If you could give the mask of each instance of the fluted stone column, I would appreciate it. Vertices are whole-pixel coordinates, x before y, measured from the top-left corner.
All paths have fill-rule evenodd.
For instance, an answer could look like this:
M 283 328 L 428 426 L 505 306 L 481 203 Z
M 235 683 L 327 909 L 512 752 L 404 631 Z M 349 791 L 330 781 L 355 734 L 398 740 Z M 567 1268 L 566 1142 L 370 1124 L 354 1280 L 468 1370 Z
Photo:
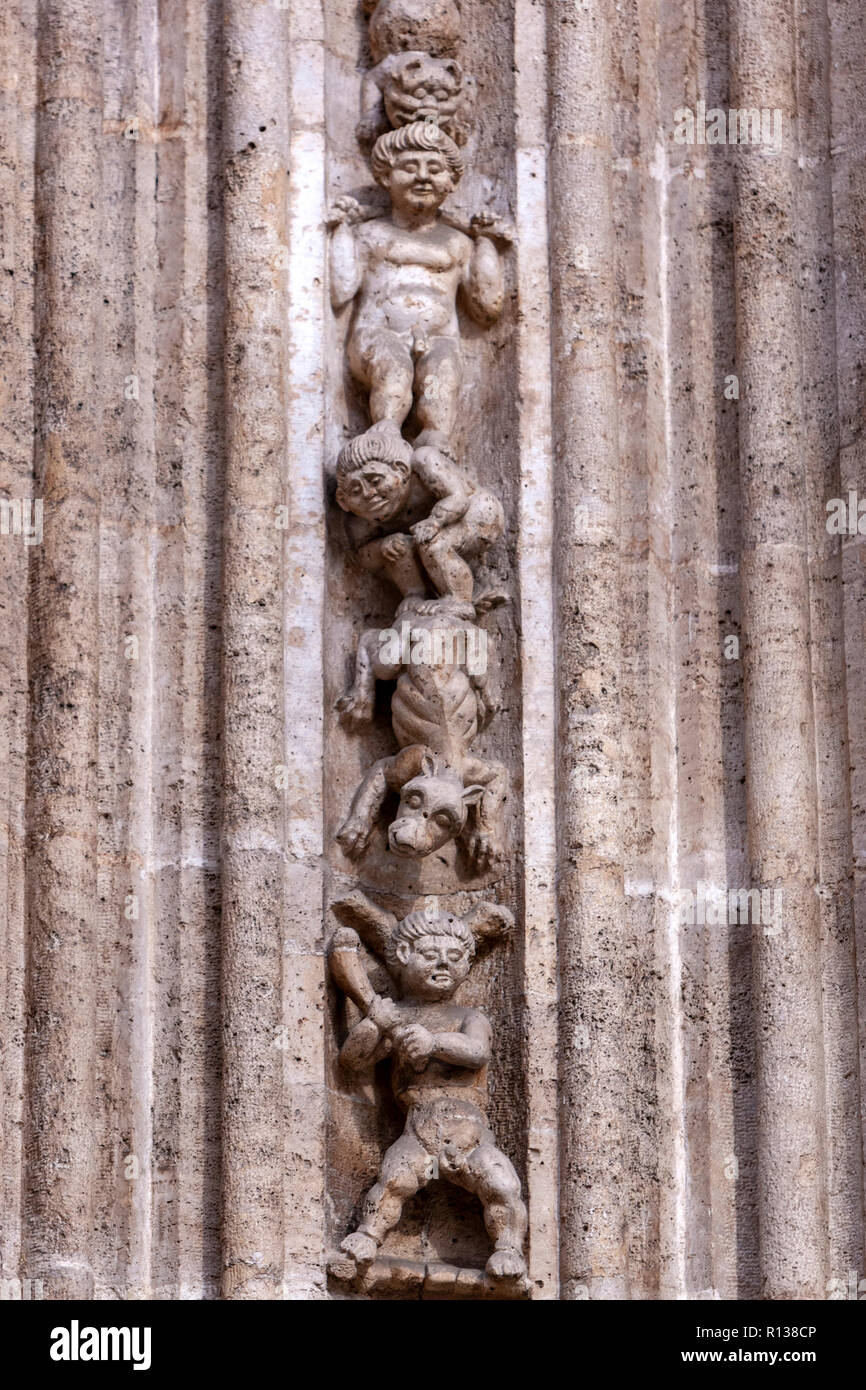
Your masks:
M 44 498 L 44 538 L 31 560 L 29 669 L 32 673 L 27 858 L 29 1044 L 27 1057 L 26 1232 L 22 1265 L 28 1279 L 43 1279 L 52 1297 L 91 1297 L 94 1289 L 90 1248 L 93 1235 L 96 987 L 98 968 L 94 947 L 99 907 L 96 876 L 98 691 L 101 332 L 100 327 L 102 56 L 101 6 L 94 0 L 40 0 L 37 13 L 40 92 L 34 153 L 37 243 L 34 496 Z
M 282 1125 L 281 1074 L 284 796 L 278 771 L 283 762 L 283 561 L 279 513 L 286 446 L 286 258 L 287 174 L 286 15 L 275 7 L 244 0 L 229 0 L 224 9 L 224 192 L 226 291 L 226 471 L 223 546 L 223 650 L 222 1017 L 223 1039 L 222 1170 L 223 1297 L 280 1298 L 283 1278 Z
M 550 266 L 552 297 L 553 406 L 555 529 L 554 534 L 558 675 L 558 869 L 560 993 L 560 1220 L 562 1298 L 627 1296 L 624 1195 L 626 1058 L 623 1043 L 625 1004 L 623 976 L 617 966 L 624 903 L 618 809 L 620 771 L 619 698 L 621 643 L 619 624 L 619 446 L 613 341 L 616 311 L 612 270 L 610 17 L 604 7 L 579 7 L 563 0 L 548 5 Z
M 797 227 L 796 24 L 794 7 L 769 0 L 738 0 L 733 9 L 732 105 L 782 110 L 782 149 L 760 144 L 737 150 L 735 253 L 742 527 L 742 616 L 745 639 L 745 725 L 749 853 L 753 884 L 782 891 L 783 922 L 754 929 L 760 1263 L 764 1298 L 823 1297 L 828 1273 L 827 1157 L 824 1112 L 824 1044 L 821 1019 L 821 928 L 818 895 L 818 840 L 815 723 L 810 655 L 809 524 L 806 506 L 800 280 Z
M 462 328 L 466 375 L 461 424 L 467 470 L 503 498 L 507 529 L 488 561 L 513 600 L 488 618 L 493 684 L 506 706 L 482 735 L 512 773 L 510 862 L 495 891 L 519 919 L 513 942 L 475 975 L 495 1023 L 490 1118 L 510 1147 L 528 1203 L 531 1298 L 821 1298 L 863 1276 L 866 965 L 866 537 L 827 534 L 827 500 L 866 490 L 865 23 L 862 0 L 630 0 L 462 0 L 463 67 L 477 77 L 477 114 L 451 210 L 459 223 L 488 207 L 517 224 L 516 245 L 503 251 L 508 303 L 495 330 Z M 42 543 L 0 533 L 0 1278 L 40 1281 L 44 1297 L 329 1298 L 327 1257 L 396 1120 L 329 1063 L 344 1024 L 325 988 L 326 890 L 342 891 L 349 868 L 324 838 L 365 756 L 332 716 L 358 632 L 388 611 L 387 591 L 351 575 L 331 486 L 335 454 L 367 409 L 343 367 L 347 319 L 328 305 L 326 190 L 382 204 L 356 136 L 358 86 L 371 61 L 361 0 L 10 0 L 0 21 L 0 501 L 44 500 Z M 697 104 L 782 111 L 782 146 L 676 144 L 674 111 Z M 441 1186 L 432 1191 L 432 1218 L 395 1232 L 393 1251 L 441 1255 L 447 1221 L 467 1251 L 483 1249 L 480 1217 Z M 698 886 L 781 892 L 779 920 L 683 922 L 677 895 Z M 391 909 L 403 903 L 360 873 L 358 881 Z

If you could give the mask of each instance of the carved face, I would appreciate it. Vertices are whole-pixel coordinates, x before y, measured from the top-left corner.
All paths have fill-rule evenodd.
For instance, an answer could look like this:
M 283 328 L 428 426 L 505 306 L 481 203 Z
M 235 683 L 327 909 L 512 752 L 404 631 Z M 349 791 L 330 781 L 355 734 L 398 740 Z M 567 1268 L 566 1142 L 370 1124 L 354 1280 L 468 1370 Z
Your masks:
M 454 188 L 454 179 L 446 159 L 441 152 L 409 149 L 397 154 L 391 166 L 386 184 L 395 209 L 409 213 L 417 213 L 438 209 Z
M 397 816 L 388 831 L 389 846 L 394 853 L 406 858 L 422 858 L 457 837 L 464 828 L 469 805 L 477 801 L 484 789 L 479 786 L 464 787 L 461 777 L 449 770 L 435 770 L 431 767 L 403 785 Z
M 393 518 L 405 504 L 408 495 L 410 480 L 410 468 L 381 460 L 371 460 L 349 475 L 339 486 L 337 492 L 337 501 L 341 508 L 372 522 L 382 523 Z
M 450 123 L 455 114 L 460 96 L 462 73 L 457 62 L 432 59 L 427 55 L 405 55 L 395 63 L 383 89 L 385 107 L 392 126 L 398 127 L 420 120 L 431 120 L 450 133 Z
M 467 947 L 456 937 L 448 935 L 428 935 L 413 942 L 399 941 L 394 950 L 401 967 L 401 985 L 405 993 L 427 1000 L 445 999 L 451 996 L 469 973 L 471 963 Z

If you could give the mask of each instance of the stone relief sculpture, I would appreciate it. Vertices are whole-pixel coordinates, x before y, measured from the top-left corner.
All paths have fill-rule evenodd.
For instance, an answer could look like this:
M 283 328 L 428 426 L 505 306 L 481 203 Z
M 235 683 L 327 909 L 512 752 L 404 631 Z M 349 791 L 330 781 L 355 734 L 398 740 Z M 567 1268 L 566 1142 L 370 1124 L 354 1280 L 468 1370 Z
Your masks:
M 472 112 L 474 92 L 457 59 L 460 36 L 459 8 L 449 0 L 442 4 L 394 0 L 388 4 L 382 1 L 364 6 L 371 14 L 369 33 L 375 65 L 364 77 L 361 90 L 361 118 L 357 130 L 359 141 L 367 146 L 391 124 L 395 128 L 417 121 L 433 121 L 459 144 L 465 144 Z
M 389 421 L 401 428 L 413 406 L 422 431 L 418 443 L 448 443 L 454 426 L 462 377 L 457 301 L 458 291 L 468 312 L 482 327 L 493 323 L 502 311 L 504 292 L 502 266 L 493 238 L 509 242 L 512 229 L 486 211 L 473 217 L 468 233 L 448 223 L 438 211 L 463 174 L 463 158 L 455 142 L 433 121 L 418 121 L 379 137 L 370 157 L 375 178 L 390 194 L 392 209 L 390 217 L 369 216 L 355 198 L 340 197 L 333 208 L 330 276 L 332 305 L 338 310 L 358 298 L 348 342 L 348 363 L 357 381 L 369 391 L 369 408 L 372 422 Z
M 502 859 L 501 813 L 509 782 L 503 765 L 473 755 L 470 748 L 480 724 L 492 713 L 485 700 L 485 674 L 470 676 L 466 661 L 448 660 L 435 647 L 431 634 L 461 633 L 465 640 L 468 620 L 475 614 L 471 604 L 455 607 L 424 603 L 408 597 L 397 610 L 397 621 L 411 614 L 413 633 L 430 631 L 429 659 L 415 655 L 419 644 L 414 640 L 408 661 L 392 660 L 378 629 L 365 632 L 358 646 L 355 684 L 339 704 L 344 715 L 359 723 L 371 720 L 376 679 L 398 681 L 391 708 L 392 724 L 401 751 L 372 765 L 354 796 L 348 817 L 337 834 L 344 851 L 353 857 L 363 852 L 388 791 L 399 792 L 401 804 L 387 834 L 391 851 L 412 858 L 424 857 L 452 839 L 462 838 L 471 861 L 482 870 Z
M 476 1195 L 482 1203 L 486 1228 L 495 1246 L 485 1269 L 492 1281 L 525 1281 L 526 1267 L 522 1250 L 526 1229 L 526 1213 L 515 1168 L 497 1146 L 485 1114 L 485 1072 L 491 1054 L 492 1026 L 482 1011 L 459 1004 L 453 996 L 469 974 L 478 939 L 492 940 L 510 931 L 514 921 L 506 908 L 481 902 L 466 919 L 441 910 L 432 903 L 400 920 L 379 910 L 361 893 L 356 893 L 334 905 L 341 918 L 355 922 L 373 948 L 382 954 L 397 986 L 394 1000 L 375 993 L 360 957 L 358 932 L 345 926 L 336 931 L 330 946 L 331 974 L 364 1015 L 350 1030 L 339 1053 L 343 1067 L 361 1071 L 390 1056 L 393 1093 L 406 1118 L 404 1131 L 384 1155 L 377 1180 L 363 1200 L 361 1223 L 339 1247 L 349 1262 L 337 1260 L 334 1266 L 339 1275 L 349 1278 L 375 1260 L 384 1237 L 399 1221 L 405 1201 L 437 1176 Z
M 508 596 L 482 569 L 485 553 L 502 537 L 505 521 L 501 501 L 472 478 L 454 435 L 464 377 L 459 309 L 484 329 L 500 316 L 504 302 L 503 257 L 513 237 L 509 225 L 487 210 L 462 223 L 442 207 L 462 177 L 475 87 L 460 63 L 460 7 L 454 0 L 365 0 L 375 67 L 363 79 L 358 139 L 368 149 L 373 178 L 389 195 L 389 212 L 342 195 L 331 213 L 330 292 L 335 313 L 350 307 L 346 352 L 350 374 L 367 395 L 371 426 L 344 444 L 336 463 L 336 497 L 355 564 L 393 584 L 399 598 L 391 629 L 365 631 L 358 644 L 353 684 L 336 706 L 346 726 L 360 732 L 374 721 L 376 681 L 396 682 L 390 710 L 397 751 L 375 761 L 361 780 L 336 839 L 350 863 L 365 855 L 388 801 L 399 803 L 379 844 L 395 863 L 424 860 L 454 842 L 464 858 L 444 860 L 447 893 L 463 887 L 465 874 L 488 875 L 508 860 L 504 814 L 509 788 L 506 767 L 475 750 L 476 737 L 498 711 L 488 683 L 486 615 Z M 333 1275 L 354 1282 L 382 1264 L 380 1245 L 399 1222 L 404 1201 L 438 1176 L 479 1196 L 494 1249 L 484 1269 L 464 1272 L 481 1296 L 519 1296 L 527 1278 L 522 1248 L 527 1218 L 515 1169 L 496 1144 L 483 1107 L 493 1028 L 483 1011 L 462 1005 L 455 996 L 468 975 L 477 945 L 505 935 L 514 922 L 508 909 L 482 902 L 462 917 L 435 898 L 399 919 L 357 891 L 333 906 L 346 925 L 334 936 L 330 956 L 332 978 L 363 1013 L 341 1046 L 340 1062 L 349 1072 L 371 1071 L 377 1061 L 390 1057 L 393 1092 L 406 1117 L 404 1133 L 386 1152 L 377 1181 L 365 1197 L 361 1222 L 332 1261 Z M 377 994 L 361 960 L 357 930 L 390 971 L 392 999 Z

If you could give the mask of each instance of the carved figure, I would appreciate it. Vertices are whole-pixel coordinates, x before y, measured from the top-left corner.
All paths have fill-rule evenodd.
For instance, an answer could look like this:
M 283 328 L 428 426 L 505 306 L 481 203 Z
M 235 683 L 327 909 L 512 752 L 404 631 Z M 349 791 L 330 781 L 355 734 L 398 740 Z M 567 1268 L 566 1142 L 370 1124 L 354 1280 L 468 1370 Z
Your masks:
M 425 573 L 438 595 L 471 604 L 473 597 L 473 572 L 466 560 L 479 558 L 502 535 L 504 520 L 502 505 L 492 493 L 475 485 L 457 465 L 444 439 L 439 447 L 421 435 L 413 450 L 390 421 L 384 421 L 348 442 L 337 459 L 337 503 L 352 516 L 347 528 L 359 562 L 367 571 L 382 573 L 395 584 L 403 596 L 426 594 Z
M 393 1093 L 407 1117 L 403 1134 L 385 1153 L 377 1180 L 364 1199 L 360 1226 L 343 1240 L 341 1250 L 361 1269 L 373 1261 L 386 1234 L 398 1223 L 406 1200 L 438 1176 L 476 1195 L 483 1205 L 485 1224 L 495 1247 L 485 1267 L 492 1280 L 525 1280 L 526 1266 L 522 1251 L 527 1222 L 518 1176 L 508 1158 L 497 1146 L 485 1114 L 486 1068 L 491 1056 L 491 1024 L 482 1011 L 456 1003 L 454 995 L 469 973 L 477 941 L 507 934 L 514 922 L 504 907 L 481 902 L 465 920 L 432 906 L 399 920 L 375 907 L 362 893 L 356 893 L 334 906 L 341 918 L 357 924 L 374 950 L 381 951 L 400 991 L 397 1001 L 376 994 L 359 958 L 357 931 L 343 926 L 332 939 L 330 954 L 332 976 L 366 1015 L 350 1031 L 339 1053 L 343 1066 L 359 1071 L 390 1055 Z
M 333 233 L 330 251 L 331 299 L 336 310 L 358 298 L 348 342 L 348 360 L 353 375 L 368 391 L 372 423 L 390 419 L 400 428 L 414 405 L 421 430 L 434 430 L 449 439 L 455 423 L 462 373 L 457 297 L 459 291 L 468 313 L 481 325 L 489 325 L 501 314 L 504 297 L 502 265 L 492 237 L 510 241 L 511 230 L 488 212 L 473 217 L 469 234 L 447 223 L 438 210 L 463 173 L 462 157 L 455 142 L 433 123 L 418 121 L 379 137 L 370 156 L 374 175 L 391 195 L 392 215 L 368 218 L 355 198 L 339 197 L 332 212 Z
M 363 0 L 363 9 L 370 15 L 369 34 L 374 59 L 378 64 L 386 55 L 409 50 L 421 50 L 438 57 L 456 57 L 460 39 L 460 0 Z
M 452 840 L 459 840 L 479 873 L 497 864 L 504 856 L 502 815 L 509 777 L 503 765 L 475 756 L 470 749 L 478 730 L 495 710 L 487 692 L 486 669 L 471 674 L 467 668 L 468 641 L 478 634 L 473 606 L 446 600 L 427 602 L 411 596 L 400 603 L 395 620 L 409 619 L 414 634 L 429 633 L 428 642 L 414 640 L 409 651 L 394 652 L 394 644 L 379 630 L 368 630 L 359 641 L 354 685 L 336 705 L 346 719 L 359 726 L 373 719 L 376 680 L 398 680 L 391 704 L 392 725 L 400 751 L 373 764 L 355 793 L 348 816 L 336 836 L 345 853 L 355 858 L 364 852 L 389 790 L 401 795 L 397 813 L 387 832 L 391 852 L 412 859 L 422 858 Z
M 362 144 L 371 144 L 387 127 L 388 120 L 395 129 L 417 121 L 433 121 L 461 147 L 468 138 L 474 105 L 474 84 L 464 76 L 460 63 L 453 59 L 436 58 L 427 53 L 410 51 L 390 54 L 363 78 L 361 92 L 361 118 L 356 132 Z

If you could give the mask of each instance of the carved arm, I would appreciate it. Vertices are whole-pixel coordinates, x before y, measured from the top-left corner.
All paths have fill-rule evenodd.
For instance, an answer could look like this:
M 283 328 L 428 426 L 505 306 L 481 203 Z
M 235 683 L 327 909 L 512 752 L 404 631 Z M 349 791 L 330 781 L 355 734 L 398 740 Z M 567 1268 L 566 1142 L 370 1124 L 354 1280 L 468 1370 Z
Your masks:
M 478 235 L 468 260 L 462 283 L 466 306 L 472 318 L 482 326 L 489 326 L 500 316 L 504 302 L 504 280 L 501 259 L 493 242 L 486 235 Z
M 350 1070 L 356 1071 L 375 1064 L 393 1050 L 391 1040 L 383 1034 L 372 1018 L 367 1017 L 363 1019 L 351 1029 L 342 1046 L 339 1055 L 340 1063 Z
M 460 520 L 465 513 L 472 493 L 460 471 L 449 463 L 445 455 L 439 450 L 429 445 L 416 449 L 413 459 L 413 468 L 417 476 L 427 490 L 438 498 L 426 519 L 411 528 L 415 539 L 422 543 L 443 528 Z
M 490 1060 L 491 1050 L 491 1026 L 483 1015 L 474 1011 L 467 1019 L 462 1032 L 452 1032 L 438 1033 L 433 1036 L 434 1046 L 431 1055 L 437 1059 L 449 1064 L 478 1070 Z
M 331 214 L 330 223 L 334 228 L 331 239 L 329 257 L 331 303 L 334 309 L 339 310 L 352 300 L 359 291 L 363 279 L 364 259 L 353 228 L 355 224 L 363 220 L 364 212 L 356 200 L 347 195 L 337 199 Z

